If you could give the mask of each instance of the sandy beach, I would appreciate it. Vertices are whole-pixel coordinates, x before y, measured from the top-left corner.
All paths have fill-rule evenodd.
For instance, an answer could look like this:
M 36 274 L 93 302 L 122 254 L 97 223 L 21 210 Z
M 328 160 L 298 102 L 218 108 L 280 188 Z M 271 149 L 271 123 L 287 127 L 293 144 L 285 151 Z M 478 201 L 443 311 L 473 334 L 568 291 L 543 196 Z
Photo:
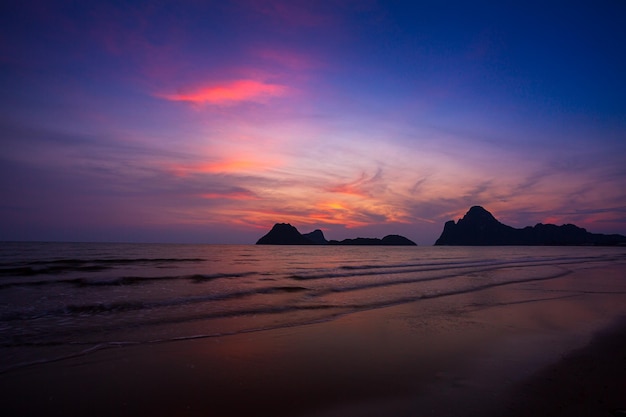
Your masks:
M 112 416 L 385 416 L 579 416 L 611 416 L 613 410 L 626 408 L 626 274 L 621 265 L 602 264 L 546 281 L 515 284 L 482 291 L 364 311 L 320 323 L 211 338 L 106 349 L 70 359 L 16 369 L 0 374 L 0 388 L 5 415 Z
M 597 334 L 587 346 L 569 353 L 561 360 L 539 371 L 530 378 L 515 386 L 506 409 L 506 415 L 513 416 L 548 415 L 555 416 L 607 416 L 612 415 L 617 417 L 626 415 L 626 321 L 623 320 Z

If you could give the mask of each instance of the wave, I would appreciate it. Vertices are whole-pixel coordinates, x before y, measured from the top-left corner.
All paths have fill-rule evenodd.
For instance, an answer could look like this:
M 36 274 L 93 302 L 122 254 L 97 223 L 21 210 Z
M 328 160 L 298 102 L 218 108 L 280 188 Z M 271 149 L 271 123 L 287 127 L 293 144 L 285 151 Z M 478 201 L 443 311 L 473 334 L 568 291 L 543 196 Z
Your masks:
M 35 320 L 40 318 L 75 317 L 86 318 L 105 314 L 130 312 L 143 310 L 154 311 L 158 309 L 204 303 L 223 300 L 241 299 L 258 295 L 284 293 L 292 293 L 307 292 L 307 299 L 311 300 L 319 298 L 330 293 L 350 292 L 379 287 L 388 287 L 454 278 L 459 278 L 457 273 L 444 276 L 376 283 L 370 283 L 344 288 L 313 290 L 305 287 L 281 286 L 258 288 L 249 290 L 171 299 L 155 302 L 133 300 L 85 304 L 71 304 L 58 309 L 35 312 L 31 313 L 27 311 L 9 313 L 0 317 L 0 321 L 6 322 Z M 558 278 L 571 273 L 566 269 L 562 269 L 542 276 L 534 276 L 497 282 L 489 282 L 484 284 L 431 292 L 422 292 L 412 295 L 356 303 L 334 304 L 312 304 L 296 303 L 280 305 L 263 305 L 256 307 L 247 307 L 236 306 L 235 308 L 190 315 L 181 315 L 169 318 L 160 318 L 156 321 L 148 319 L 142 321 L 141 325 L 169 324 L 209 319 L 314 310 L 341 310 L 358 311 L 412 302 L 427 299 L 477 292 L 496 287 Z M 496 269 L 490 268 L 473 272 L 482 272 Z M 132 327 L 140 323 L 133 322 Z
M 15 297 L 23 308 L 5 302 L 0 319 L 0 346 L 8 348 L 57 346 L 79 350 L 50 360 L 61 360 L 108 348 L 149 343 L 159 343 L 230 335 L 317 323 L 361 311 L 488 290 L 492 288 L 548 280 L 565 276 L 589 263 L 626 260 L 623 254 L 596 254 L 592 256 L 539 256 L 536 251 L 535 256 L 497 257 L 491 255 L 476 259 L 430 259 L 423 262 L 405 258 L 378 264 L 368 258 L 340 260 L 338 265 L 329 264 L 317 265 L 308 258 L 297 266 L 275 269 L 275 263 L 250 266 L 230 262 L 231 258 L 212 264 L 199 257 L 150 257 L 95 259 L 63 259 L 48 261 L 0 263 L 0 275 L 8 276 L 0 284 L 5 300 Z M 144 273 L 149 276 L 129 275 L 113 277 L 88 275 L 99 267 L 112 269 L 123 265 L 140 265 L 138 274 Z M 192 270 L 181 274 L 158 275 L 155 268 L 191 263 Z M 22 300 L 23 293 L 35 299 L 60 295 L 47 305 L 35 303 L 28 305 Z M 36 360 L 0 367 L 0 373 L 44 362 Z M 523 303 L 577 296 L 581 291 L 569 291 L 560 297 L 528 299 Z M 84 272 L 83 276 L 51 276 L 55 267 L 62 271 Z M 224 272 L 203 273 L 204 263 Z M 38 273 L 14 274 L 18 268 L 30 268 Z M 45 287 L 50 285 L 67 286 L 56 289 Z M 490 305 L 469 307 L 486 309 Z
M 0 276 L 27 276 L 56 274 L 68 272 L 95 272 L 114 268 L 117 266 L 136 265 L 172 264 L 194 262 L 203 262 L 206 260 L 199 258 L 137 258 L 133 259 L 121 258 L 113 258 L 111 259 L 62 259 L 19 262 L 8 262 L 0 263 Z
M 506 260 L 502 261 L 494 260 L 469 261 L 457 262 L 399 264 L 383 265 L 341 266 L 339 270 L 346 270 L 351 272 L 321 272 L 291 274 L 290 278 L 296 280 L 314 280 L 338 278 L 349 278 L 366 276 L 400 274 L 422 272 L 427 272 L 451 270 L 466 269 L 482 266 L 497 268 L 523 266 L 541 266 L 571 264 L 578 264 L 595 261 L 617 260 L 613 258 L 608 259 L 595 257 L 567 257 L 563 258 L 546 258 L 548 259 L 535 258 L 523 260 Z
M 464 269 L 481 266 L 522 266 L 568 264 L 577 264 L 594 261 L 611 261 L 624 259 L 624 256 L 615 256 L 563 257 L 554 257 L 518 259 L 512 260 L 483 259 L 476 261 L 458 261 L 387 264 L 342 265 L 331 269 L 315 269 L 311 272 L 303 271 L 287 275 L 290 279 L 302 281 L 338 278 L 354 278 L 379 275 L 387 275 Z M 114 258 L 112 259 L 63 259 L 47 261 L 0 263 L 0 277 L 22 277 L 42 275 L 60 276 L 67 272 L 97 272 L 126 265 L 163 266 L 173 264 L 206 262 L 201 258 Z M 227 273 L 220 272 L 205 274 L 150 276 L 124 276 L 111 279 L 102 278 L 96 279 L 80 278 L 66 278 L 10 281 L 0 282 L 0 289 L 21 286 L 40 286 L 64 284 L 79 287 L 114 286 L 125 286 L 146 284 L 161 281 L 188 280 L 194 283 L 201 283 L 219 279 L 229 279 L 260 275 L 274 275 L 274 273 L 255 271 L 244 271 Z
M 69 304 L 61 308 L 39 311 L 11 311 L 0 316 L 0 321 L 32 320 L 43 317 L 66 316 L 81 316 L 155 309 L 204 303 L 223 300 L 236 300 L 259 295 L 305 292 L 308 299 L 318 299 L 332 293 L 347 293 L 376 288 L 390 288 L 395 286 L 447 280 L 461 277 L 467 274 L 478 274 L 511 268 L 526 267 L 564 266 L 598 260 L 597 258 L 569 258 L 538 261 L 512 262 L 508 261 L 496 262 L 467 262 L 445 267 L 441 264 L 431 264 L 417 268 L 407 268 L 405 264 L 391 266 L 386 264 L 384 272 L 367 266 L 341 268 L 352 272 L 312 274 L 305 277 L 296 274 L 288 277 L 295 281 L 309 280 L 313 281 L 334 278 L 351 278 L 340 285 L 309 287 L 286 285 L 258 287 L 247 290 L 215 292 L 210 294 L 187 297 L 180 297 L 157 301 L 130 300 L 79 304 Z M 161 281 L 184 280 L 199 283 L 220 279 L 229 279 L 261 275 L 257 272 L 199 274 L 180 276 L 135 277 L 122 277 L 111 280 L 90 280 L 81 278 L 58 280 L 1 283 L 0 288 L 68 284 L 78 287 L 100 287 L 133 286 Z M 501 282 L 478 285 L 463 291 L 479 291 L 493 286 L 506 285 L 536 280 L 544 278 L 529 277 L 518 280 L 505 280 Z M 386 277 L 375 281 L 359 281 L 358 277 L 381 276 Z M 403 298 L 398 300 L 403 303 L 427 297 L 422 295 L 417 298 Z M 442 272 L 435 275 L 414 275 L 422 272 Z M 405 275 L 397 279 L 387 278 L 394 275 Z M 367 307 L 367 305 L 352 305 L 353 308 Z M 459 294 L 461 292 L 452 292 L 447 295 Z M 554 278 L 563 274 L 549 275 Z
M 115 313 L 142 310 L 152 310 L 161 308 L 188 305 L 223 300 L 241 299 L 252 296 L 265 294 L 292 293 L 307 291 L 308 289 L 304 287 L 294 286 L 276 286 L 272 287 L 258 288 L 245 291 L 225 292 L 226 293 L 180 298 L 176 298 L 155 302 L 151 302 L 135 300 L 104 302 L 85 304 L 71 304 L 57 309 L 34 312 L 24 311 L 20 312 L 18 311 L 7 313 L 0 317 L 0 322 L 7 322 L 20 320 L 24 321 L 42 318 L 48 318 L 62 316 L 76 316 L 85 317 L 89 315 L 99 315 L 105 313 Z
M 291 327 L 294 327 L 329 321 L 359 311 L 375 309 L 424 300 L 477 292 L 496 287 L 532 282 L 550 280 L 568 275 L 571 271 L 563 270 L 558 272 L 539 277 L 530 277 L 503 282 L 490 283 L 472 287 L 456 289 L 428 294 L 418 294 L 386 300 L 344 305 L 307 305 L 263 306 L 232 311 L 225 311 L 143 321 L 140 326 L 153 326 L 179 324 L 195 321 L 246 316 L 269 315 L 292 313 L 300 311 L 318 311 L 327 312 L 326 315 L 253 327 L 242 328 L 230 331 L 222 331 L 160 338 L 147 340 L 70 342 L 61 340 L 29 341 L 16 341 L 3 343 L 2 347 L 28 347 L 65 346 L 69 347 L 85 345 L 90 347 L 48 359 L 28 361 L 10 365 L 0 369 L 0 374 L 31 366 L 63 360 L 86 355 L 103 349 L 201 339 L 219 337 Z M 557 297 L 541 298 L 518 301 L 511 303 L 521 303 L 536 302 L 573 297 L 578 294 L 572 294 Z M 83 306 L 70 309 L 75 313 L 89 311 L 94 313 L 94 306 Z M 493 305 L 469 305 L 470 308 L 483 308 L 504 305 L 508 303 L 497 303 Z M 132 309 L 133 303 L 122 305 L 111 305 L 112 308 Z M 119 330 L 119 326 L 109 328 L 99 326 L 97 331 Z M 106 311 L 106 308 L 95 307 L 96 312 Z M 282 290 L 293 291 L 293 286 Z M 281 287 L 275 287 L 274 290 L 281 291 Z M 134 306 L 142 309 L 146 306 Z M 135 327 L 137 323 L 128 326 Z M 306 287 L 298 290 L 305 291 Z M 64 334 L 60 332 L 57 336 Z
M 61 346 L 78 347 L 87 345 L 89 347 L 76 351 L 70 352 L 53 357 L 16 363 L 0 368 L 0 375 L 12 372 L 20 369 L 62 361 L 85 356 L 104 350 L 114 348 L 119 348 L 142 345 L 148 345 L 178 342 L 238 335 L 253 333 L 284 328 L 289 328 L 325 322 L 335 319 L 338 315 L 334 316 L 330 316 L 315 320 L 297 321 L 269 326 L 263 326 L 237 330 L 233 331 L 222 331 L 210 333 L 205 333 L 165 338 L 160 338 L 143 341 L 112 341 L 80 343 L 54 342 L 24 344 L 15 346 L 45 347 L 46 346 Z
M 184 275 L 162 276 L 127 276 L 110 279 L 89 279 L 83 278 L 53 279 L 34 281 L 11 281 L 0 283 L 0 289 L 11 287 L 17 287 L 40 286 L 66 284 L 72 285 L 78 287 L 95 287 L 118 286 L 125 286 L 147 284 L 152 282 L 182 280 L 187 280 L 196 283 L 201 283 L 218 279 L 225 279 L 240 278 L 248 276 L 257 275 L 259 272 L 241 272 L 239 273 L 225 273 L 203 274 Z

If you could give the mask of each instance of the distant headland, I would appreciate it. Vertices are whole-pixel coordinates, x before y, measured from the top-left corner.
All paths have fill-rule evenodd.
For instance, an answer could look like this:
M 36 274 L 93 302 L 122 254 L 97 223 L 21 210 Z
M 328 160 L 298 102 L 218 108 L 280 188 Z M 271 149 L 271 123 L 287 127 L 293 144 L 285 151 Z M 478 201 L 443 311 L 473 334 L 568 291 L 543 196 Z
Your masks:
M 387 235 L 381 239 L 377 238 L 365 238 L 345 239 L 341 241 L 333 240 L 327 240 L 321 230 L 317 229 L 310 233 L 302 234 L 293 226 L 287 223 L 276 223 L 269 232 L 258 240 L 255 244 L 278 245 L 371 245 L 394 246 L 418 246 L 414 242 L 405 237 L 398 235 Z
M 509 245 L 541 246 L 552 245 L 556 246 L 561 245 L 586 245 L 609 246 L 626 245 L 626 236 L 615 234 L 595 234 L 572 224 L 557 226 L 553 224 L 539 224 L 519 229 L 506 225 L 498 221 L 490 212 L 479 206 L 472 206 L 462 219 L 455 223 L 453 220 L 446 222 L 442 234 L 434 245 L 447 245 L 486 246 Z
M 538 223 L 534 226 L 529 226 L 519 229 L 504 224 L 499 221 L 488 211 L 480 206 L 472 206 L 464 216 L 456 222 L 452 220 L 446 222 L 440 236 L 434 246 L 511 246 L 515 245 L 524 246 L 626 246 L 626 236 L 618 234 L 606 234 L 590 233 L 586 229 L 570 224 L 559 225 Z M 366 238 L 360 237 L 352 239 L 336 240 L 327 240 L 322 231 L 317 229 L 309 233 L 302 234 L 293 225 L 286 223 L 276 223 L 269 232 L 259 239 L 255 244 L 276 245 L 362 245 L 395 246 L 417 246 L 417 244 L 404 236 L 396 235 L 388 235 L 382 238 Z

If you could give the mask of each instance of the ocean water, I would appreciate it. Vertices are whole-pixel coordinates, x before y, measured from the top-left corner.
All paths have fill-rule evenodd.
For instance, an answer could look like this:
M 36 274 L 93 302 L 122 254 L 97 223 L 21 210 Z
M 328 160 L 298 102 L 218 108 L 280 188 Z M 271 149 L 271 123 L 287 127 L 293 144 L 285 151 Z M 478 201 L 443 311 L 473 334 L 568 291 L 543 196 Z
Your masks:
M 626 248 L 574 247 L 413 247 L 202 245 L 78 243 L 0 243 L 0 372 L 95 352 L 101 349 L 198 338 L 207 338 L 322 322 L 356 312 L 423 300 L 484 291 L 496 287 L 545 282 L 567 275 L 572 271 L 603 263 L 626 265 Z

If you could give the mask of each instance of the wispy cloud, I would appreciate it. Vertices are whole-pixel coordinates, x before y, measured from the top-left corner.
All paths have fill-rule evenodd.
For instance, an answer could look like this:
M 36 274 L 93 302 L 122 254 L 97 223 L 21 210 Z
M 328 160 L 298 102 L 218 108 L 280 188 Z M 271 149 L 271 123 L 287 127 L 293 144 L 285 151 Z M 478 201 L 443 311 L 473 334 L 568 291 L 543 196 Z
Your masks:
M 201 194 L 200 196 L 205 199 L 214 200 L 218 199 L 237 200 L 258 200 L 259 198 L 256 194 L 248 190 L 242 189 L 231 189 L 227 190 L 205 193 Z
M 286 69 L 297 71 L 304 71 L 318 68 L 323 66 L 322 62 L 318 59 L 308 54 L 293 51 L 285 49 L 270 48 L 266 47 L 253 50 L 252 55 L 257 57 L 264 61 L 264 62 L 274 64 Z
M 287 94 L 288 90 L 287 86 L 249 79 L 242 79 L 233 81 L 201 87 L 170 94 L 157 94 L 157 97 L 172 101 L 179 101 L 197 104 L 228 105 L 244 102 L 264 102 L 273 97 L 278 97 Z
M 203 174 L 239 173 L 261 171 L 273 165 L 272 161 L 258 161 L 242 159 L 232 159 L 214 162 L 202 163 L 180 163 L 178 162 L 167 169 L 176 176 L 183 177 L 190 175 Z
M 378 168 L 377 172 L 373 176 L 368 176 L 364 171 L 359 178 L 354 181 L 332 185 L 326 190 L 335 193 L 340 193 L 357 196 L 366 197 L 372 196 L 373 189 L 378 182 L 379 186 L 385 187 L 379 183 L 382 179 L 382 169 Z

